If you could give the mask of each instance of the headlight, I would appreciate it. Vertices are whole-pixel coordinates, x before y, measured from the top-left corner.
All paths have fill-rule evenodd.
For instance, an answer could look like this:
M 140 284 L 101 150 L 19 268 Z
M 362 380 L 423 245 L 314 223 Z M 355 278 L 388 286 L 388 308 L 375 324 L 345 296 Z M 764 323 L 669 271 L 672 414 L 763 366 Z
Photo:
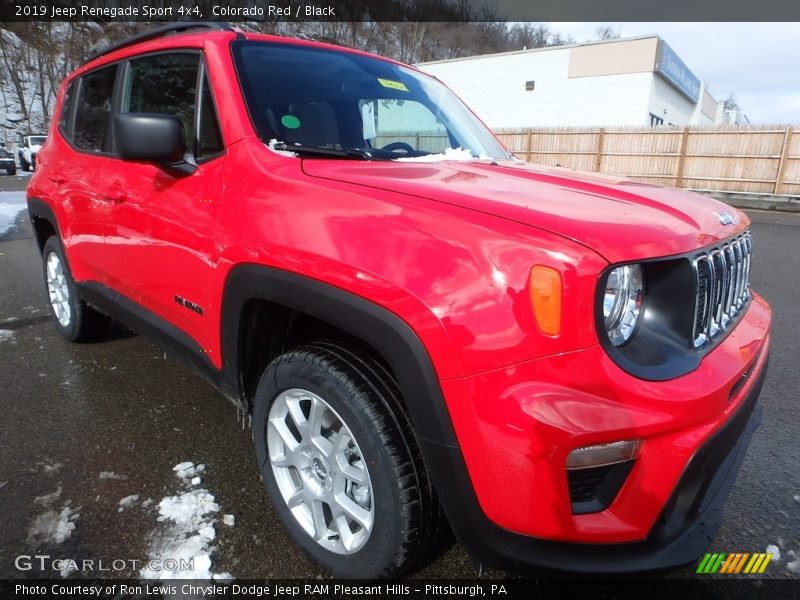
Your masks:
M 644 293 L 644 289 L 642 269 L 640 265 L 625 265 L 614 269 L 607 278 L 603 301 L 603 313 L 606 331 L 612 344 L 619 346 L 625 343 L 632 335 L 639 319 Z

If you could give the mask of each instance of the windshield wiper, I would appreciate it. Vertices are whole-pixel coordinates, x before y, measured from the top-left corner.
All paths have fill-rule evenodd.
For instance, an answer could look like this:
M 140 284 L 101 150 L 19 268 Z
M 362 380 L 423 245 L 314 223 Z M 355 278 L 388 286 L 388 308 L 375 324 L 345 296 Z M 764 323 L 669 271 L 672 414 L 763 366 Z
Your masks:
M 355 148 L 349 148 L 342 150 L 313 146 L 307 146 L 295 144 L 288 144 L 283 142 L 279 142 L 272 145 L 273 149 L 281 151 L 287 151 L 316 156 L 325 156 L 339 158 L 350 158 L 366 160 L 372 160 L 374 157 L 369 151 Z

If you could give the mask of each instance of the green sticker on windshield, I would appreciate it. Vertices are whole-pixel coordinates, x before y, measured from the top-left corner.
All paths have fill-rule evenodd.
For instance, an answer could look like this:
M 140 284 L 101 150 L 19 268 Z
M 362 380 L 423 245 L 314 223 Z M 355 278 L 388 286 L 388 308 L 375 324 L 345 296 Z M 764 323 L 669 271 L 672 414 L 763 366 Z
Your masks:
M 288 114 L 281 117 L 281 122 L 283 126 L 289 129 L 296 129 L 300 127 L 301 123 L 297 117 L 293 115 Z
M 408 88 L 401 82 L 380 78 L 378 78 L 378 82 L 384 87 L 398 90 L 408 92 Z

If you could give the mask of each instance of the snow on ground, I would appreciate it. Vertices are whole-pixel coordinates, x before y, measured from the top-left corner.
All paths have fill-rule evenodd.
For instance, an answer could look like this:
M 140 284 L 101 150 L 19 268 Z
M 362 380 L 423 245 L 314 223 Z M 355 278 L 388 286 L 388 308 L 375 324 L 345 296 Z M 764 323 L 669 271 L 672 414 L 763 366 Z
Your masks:
M 118 512 L 121 512 L 127 508 L 131 507 L 135 503 L 139 500 L 139 495 L 130 495 L 123 498 L 119 501 L 119 505 Z
M 469 149 L 460 148 L 446 148 L 444 153 L 430 154 L 417 157 L 403 157 L 392 160 L 398 162 L 414 162 L 425 163 L 438 162 L 446 160 L 461 161 L 466 161 L 479 160 L 474 157 Z
M 75 528 L 75 522 L 80 515 L 77 509 L 69 508 L 70 500 L 59 510 L 51 507 L 60 498 L 62 489 L 60 486 L 55 492 L 43 496 L 35 497 L 34 505 L 40 505 L 48 510 L 37 516 L 29 528 L 28 535 L 29 542 L 37 544 L 59 544 L 68 539 Z
M 7 233 L 13 226 L 19 213 L 27 208 L 26 200 L 24 192 L 0 192 L 0 235 Z
M 766 549 L 766 553 L 773 555 L 772 560 L 775 561 L 781 561 L 781 554 L 779 548 L 775 545 L 768 545 Z
M 104 471 L 100 473 L 98 478 L 101 480 L 126 480 L 129 478 L 125 475 L 117 474 L 112 471 Z
M 212 555 L 215 549 L 212 543 L 216 537 L 215 525 L 217 521 L 215 514 L 221 510 L 213 495 L 207 490 L 202 488 L 188 489 L 191 485 L 190 478 L 205 470 L 205 465 L 195 465 L 191 462 L 183 462 L 172 468 L 186 490 L 173 496 L 164 497 L 158 505 L 159 511 L 158 521 L 164 525 L 155 535 L 148 552 L 150 560 L 171 558 L 177 561 L 180 567 L 182 561 L 194 561 L 191 569 L 170 571 L 147 568 L 140 571 L 141 576 L 146 579 L 232 579 L 229 573 L 216 574 L 212 572 Z
M 233 527 L 235 524 L 235 516 L 232 514 L 227 514 L 223 516 L 223 523 L 229 527 Z
M 182 462 L 175 466 L 173 469 L 178 477 L 182 479 L 185 484 L 192 478 L 201 473 L 206 469 L 204 464 L 195 465 L 191 462 Z
M 14 332 L 11 330 L 6 330 L 0 329 L 0 342 L 6 342 L 11 341 L 14 337 Z

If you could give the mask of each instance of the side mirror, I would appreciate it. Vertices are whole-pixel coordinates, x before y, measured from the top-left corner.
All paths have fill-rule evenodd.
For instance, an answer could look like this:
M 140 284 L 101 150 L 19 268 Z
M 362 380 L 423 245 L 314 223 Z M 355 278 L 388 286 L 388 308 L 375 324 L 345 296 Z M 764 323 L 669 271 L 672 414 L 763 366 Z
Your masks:
M 124 160 L 149 162 L 190 175 L 197 167 L 185 161 L 184 157 L 186 150 L 184 127 L 180 119 L 172 115 L 149 113 L 122 113 L 114 116 L 112 125 L 114 138 L 120 158 Z

